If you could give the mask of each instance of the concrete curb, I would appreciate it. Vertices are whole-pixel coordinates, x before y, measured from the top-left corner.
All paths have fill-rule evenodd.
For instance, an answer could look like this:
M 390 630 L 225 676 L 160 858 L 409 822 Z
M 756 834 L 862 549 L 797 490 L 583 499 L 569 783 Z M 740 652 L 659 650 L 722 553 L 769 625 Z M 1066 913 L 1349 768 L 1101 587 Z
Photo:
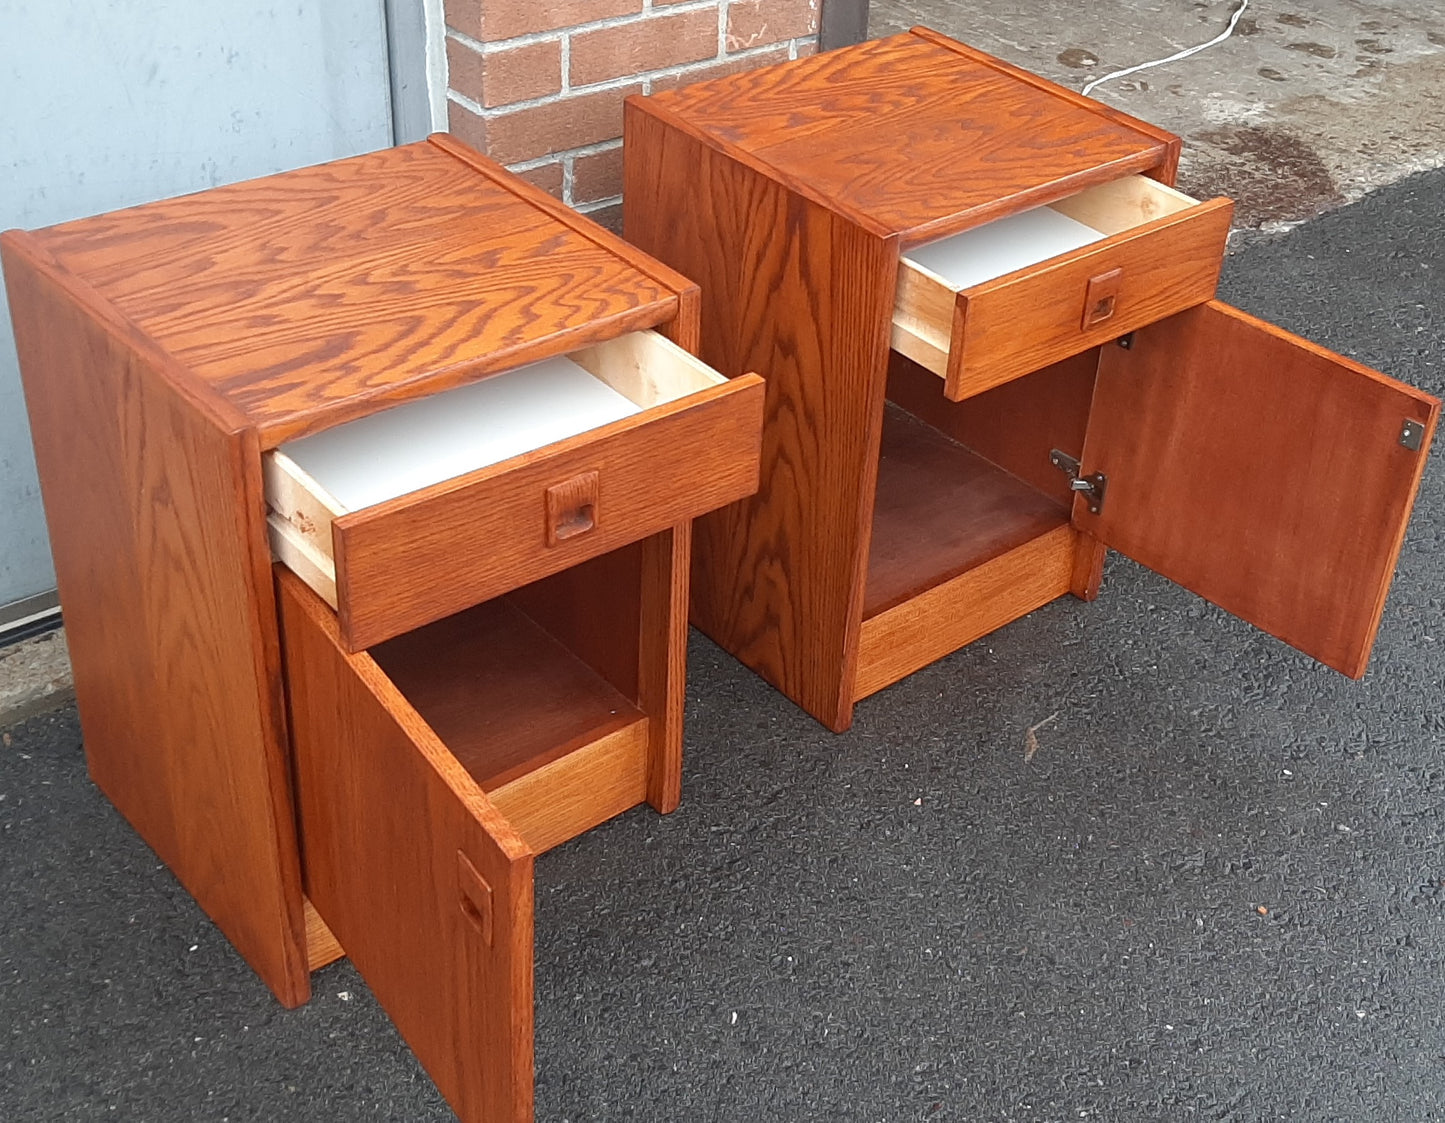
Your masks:
M 10 725 L 37 714 L 64 706 L 75 697 L 65 632 L 62 628 L 0 649 L 0 725 Z

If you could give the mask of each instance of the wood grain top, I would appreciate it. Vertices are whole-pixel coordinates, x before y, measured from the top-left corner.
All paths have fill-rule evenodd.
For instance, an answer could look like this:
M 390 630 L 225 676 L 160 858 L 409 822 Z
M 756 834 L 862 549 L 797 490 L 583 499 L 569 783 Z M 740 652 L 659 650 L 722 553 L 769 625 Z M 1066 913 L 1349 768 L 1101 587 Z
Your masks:
M 423 142 L 51 227 L 33 235 L 36 243 L 179 360 L 196 391 L 227 404 L 260 433 L 263 447 L 539 357 L 672 319 L 684 281 L 445 136 Z
M 1179 142 L 1172 135 L 931 32 L 916 31 L 654 95 L 640 104 L 880 235 L 899 234 L 909 243 L 927 240 L 1127 174 L 1161 168 L 1170 176 Z

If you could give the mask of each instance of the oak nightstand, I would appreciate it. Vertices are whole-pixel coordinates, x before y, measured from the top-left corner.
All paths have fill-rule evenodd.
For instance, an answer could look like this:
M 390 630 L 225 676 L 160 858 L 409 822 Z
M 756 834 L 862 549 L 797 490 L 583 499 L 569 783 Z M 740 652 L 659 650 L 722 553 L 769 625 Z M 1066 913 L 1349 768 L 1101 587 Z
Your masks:
M 307 1001 L 310 970 L 346 953 L 461 1117 L 479 1123 L 532 1118 L 532 857 L 643 800 L 665 813 L 678 804 L 691 519 L 756 487 L 763 387 L 756 377 L 726 380 L 696 360 L 698 290 L 688 281 L 444 136 L 432 141 L 3 238 L 4 262 L 92 776 L 287 1006 Z
M 1363 674 L 1438 414 L 1437 400 L 1212 300 L 1230 221 L 1228 200 L 1198 202 L 1173 189 L 1178 138 L 925 29 L 627 102 L 624 230 L 630 240 L 702 284 L 702 357 L 726 375 L 758 370 L 767 380 L 762 478 L 757 494 L 700 521 L 695 529 L 693 622 L 829 727 L 847 728 L 855 701 L 1065 593 L 1095 597 L 1106 547 L 1118 550 L 1348 675 Z

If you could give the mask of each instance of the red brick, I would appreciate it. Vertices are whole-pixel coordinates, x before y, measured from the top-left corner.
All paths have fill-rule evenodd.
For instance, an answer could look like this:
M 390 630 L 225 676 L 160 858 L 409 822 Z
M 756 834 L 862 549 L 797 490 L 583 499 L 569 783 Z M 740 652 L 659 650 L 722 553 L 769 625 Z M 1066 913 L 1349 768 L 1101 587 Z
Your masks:
M 813 34 L 817 31 L 820 0 L 734 0 L 729 6 L 726 39 L 727 51 L 739 51 Z
M 457 91 L 480 103 L 484 84 L 482 54 L 453 39 L 448 38 L 445 43 L 447 63 L 447 84 L 449 89 Z
M 805 42 L 802 42 L 797 45 L 796 54 L 796 58 L 803 58 L 811 56 L 817 53 L 818 47 L 818 43 L 816 39 Z
M 444 16 L 446 25 L 476 39 L 481 37 L 481 18 L 482 8 L 486 0 L 444 0 Z
M 563 179 L 563 166 L 560 160 L 531 169 L 514 173 L 521 178 L 541 188 L 559 199 L 562 197 Z
M 570 84 L 575 87 L 715 57 L 718 53 L 718 18 L 715 6 L 669 15 L 660 15 L 621 25 L 575 33 L 571 37 Z
M 623 161 L 622 147 L 618 147 L 601 152 L 575 157 L 573 165 L 573 178 L 572 201 L 576 204 L 583 204 L 619 195 L 622 191 Z
M 587 218 L 620 236 L 623 231 L 623 208 L 621 204 L 617 203 L 585 213 Z
M 622 133 L 622 103 L 625 97 L 640 91 L 640 83 L 618 88 L 564 97 L 548 103 L 490 116 L 485 125 L 486 154 L 503 163 L 521 162 L 557 152 L 615 139 Z
M 482 153 L 488 153 L 487 121 L 454 102 L 448 102 L 448 131 L 464 143 Z
M 691 68 L 677 75 L 662 76 L 651 79 L 651 92 L 657 92 L 725 76 L 731 74 L 788 60 L 790 50 L 784 45 L 774 49 L 741 58 L 732 58 Z
M 478 52 L 452 39 L 447 39 L 447 50 L 449 71 L 448 86 L 489 108 L 545 96 L 561 91 L 561 39 L 529 44 L 507 49 Z
M 642 11 L 642 0 L 444 0 L 447 25 L 488 44 L 515 37 L 571 27 L 603 19 L 632 14 Z

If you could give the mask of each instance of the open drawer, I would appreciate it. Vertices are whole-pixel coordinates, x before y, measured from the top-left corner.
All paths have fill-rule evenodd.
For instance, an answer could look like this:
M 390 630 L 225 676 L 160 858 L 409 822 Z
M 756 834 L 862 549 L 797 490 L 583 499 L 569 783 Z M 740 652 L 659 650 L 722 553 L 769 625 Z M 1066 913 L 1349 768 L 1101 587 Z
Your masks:
M 470 1123 L 530 1121 L 532 1096 L 532 857 L 655 795 L 661 773 L 680 774 L 681 677 L 680 660 L 666 658 L 660 644 L 682 651 L 688 535 L 685 524 L 358 653 L 347 652 L 335 615 L 294 573 L 276 566 L 305 890 L 310 901 L 459 1116 Z M 675 789 L 661 797 L 675 807 Z
M 1216 290 L 1233 206 L 1226 198 L 1202 203 L 1145 176 L 1132 176 L 905 251 L 899 264 L 891 346 L 945 380 L 945 396 L 957 401 L 1083 351 L 1211 298 Z
M 750 494 L 757 487 L 763 398 L 763 381 L 751 373 L 729 381 L 659 334 L 644 330 L 381 412 L 287 444 L 267 454 L 264 469 L 272 552 L 338 611 L 344 645 L 357 651 Z

